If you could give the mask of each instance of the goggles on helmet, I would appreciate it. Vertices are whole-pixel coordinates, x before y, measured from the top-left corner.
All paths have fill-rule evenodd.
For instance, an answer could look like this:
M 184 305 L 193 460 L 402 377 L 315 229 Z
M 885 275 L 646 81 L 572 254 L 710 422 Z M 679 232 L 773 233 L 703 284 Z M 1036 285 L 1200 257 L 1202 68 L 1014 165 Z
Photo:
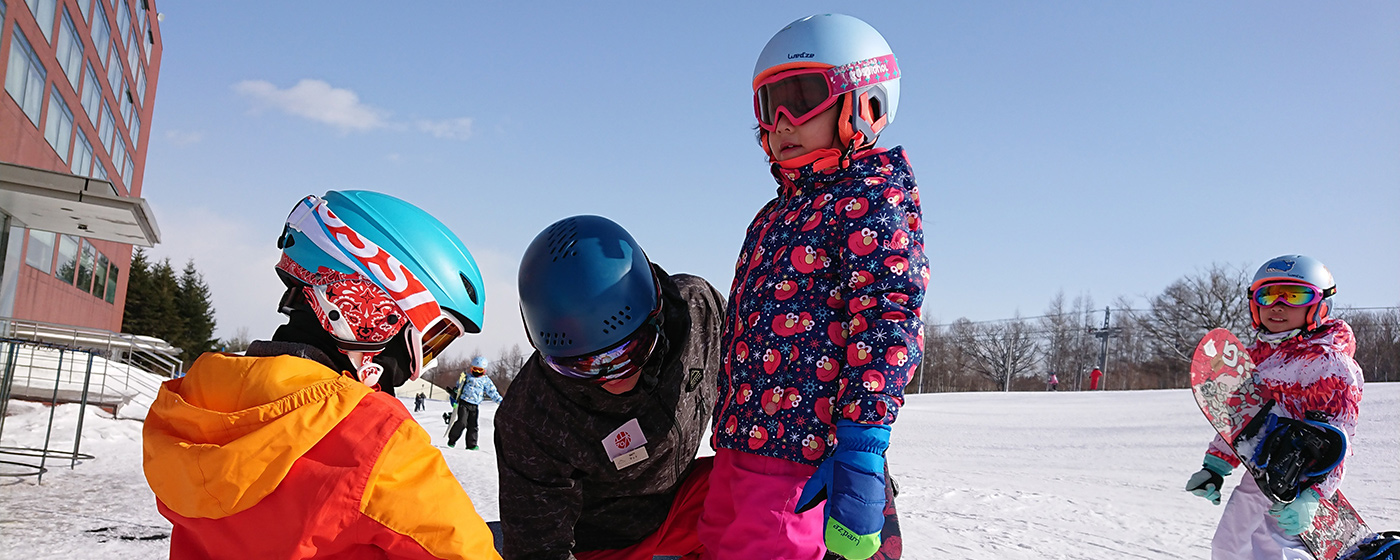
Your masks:
M 896 79 L 900 76 L 895 57 L 890 54 L 830 68 L 803 68 L 781 72 L 767 78 L 756 85 L 754 98 L 755 112 L 760 127 L 766 131 L 773 131 L 780 116 L 785 115 L 794 126 L 800 125 L 833 105 L 840 96 L 863 87 Z
M 654 321 L 648 320 L 629 337 L 611 347 L 598 352 L 582 356 L 567 358 L 555 358 L 543 355 L 544 362 L 554 371 L 568 378 L 592 381 L 599 384 L 614 380 L 630 377 L 639 372 L 656 347 L 659 336 L 659 329 Z
M 465 330 L 459 321 L 451 312 L 446 312 L 429 325 L 421 335 L 422 358 L 420 363 L 426 364 L 442 354 L 449 344 L 464 334 Z
M 1254 291 L 1252 297 L 1254 302 L 1261 307 L 1270 307 L 1278 302 L 1290 307 L 1302 307 L 1310 305 L 1321 299 L 1321 294 L 1315 287 L 1306 284 L 1292 283 L 1265 284 Z

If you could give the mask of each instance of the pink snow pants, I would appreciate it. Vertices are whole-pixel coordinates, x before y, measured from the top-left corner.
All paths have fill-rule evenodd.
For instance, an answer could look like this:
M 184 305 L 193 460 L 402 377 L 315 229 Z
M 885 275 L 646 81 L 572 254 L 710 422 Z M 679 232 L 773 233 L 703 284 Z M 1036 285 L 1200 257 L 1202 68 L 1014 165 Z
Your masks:
M 800 514 L 793 513 L 803 487 L 817 468 L 785 460 L 722 449 L 717 451 L 709 491 L 697 529 L 700 541 L 705 547 L 704 560 L 722 560 L 726 559 L 819 560 L 825 556 L 823 507 L 819 506 Z
M 1302 541 L 1283 533 L 1276 521 L 1268 512 L 1272 502 L 1258 487 L 1253 478 L 1246 473 L 1231 495 L 1223 513 L 1212 542 L 1212 560 L 1313 560 Z

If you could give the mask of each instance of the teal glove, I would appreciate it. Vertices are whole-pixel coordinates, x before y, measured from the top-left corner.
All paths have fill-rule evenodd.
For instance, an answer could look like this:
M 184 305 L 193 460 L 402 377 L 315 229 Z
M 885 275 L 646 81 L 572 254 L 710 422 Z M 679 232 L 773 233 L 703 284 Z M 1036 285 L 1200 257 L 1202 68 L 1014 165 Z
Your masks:
M 821 464 L 806 484 L 799 498 L 796 513 L 807 511 L 825 500 L 824 516 L 826 520 L 824 538 L 828 551 L 853 560 L 867 560 L 880 549 L 884 517 L 886 483 L 884 453 L 888 446 L 890 431 L 889 425 L 871 425 L 842 420 L 837 423 L 837 444 L 833 455 Z
M 1281 529 L 1290 536 L 1295 536 L 1310 528 L 1314 517 L 1320 505 L 1320 496 L 1311 488 L 1301 492 L 1293 502 L 1287 503 L 1275 503 L 1269 510 L 1270 515 L 1276 518 Z
M 1185 490 L 1189 491 L 1198 496 L 1208 499 L 1215 505 L 1219 505 L 1221 497 L 1220 491 L 1223 486 L 1223 477 L 1228 476 L 1233 471 L 1229 463 L 1213 455 L 1207 454 L 1203 462 L 1203 468 L 1191 476 L 1186 485 Z

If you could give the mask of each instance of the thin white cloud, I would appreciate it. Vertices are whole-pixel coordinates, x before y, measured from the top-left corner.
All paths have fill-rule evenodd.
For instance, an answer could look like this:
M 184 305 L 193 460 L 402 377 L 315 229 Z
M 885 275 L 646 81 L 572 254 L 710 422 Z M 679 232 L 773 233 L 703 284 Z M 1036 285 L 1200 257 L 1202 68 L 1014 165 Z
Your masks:
M 430 134 L 436 138 L 454 140 L 466 140 L 471 136 L 472 118 L 457 118 L 437 121 L 427 120 L 420 120 L 416 122 L 416 126 L 419 131 Z
M 167 130 L 164 135 L 166 139 L 176 146 L 188 146 L 202 141 L 202 133 L 197 131 Z
M 336 88 L 321 80 L 303 79 L 290 88 L 280 89 L 268 82 L 260 80 L 251 80 L 240 82 L 234 86 L 236 92 L 252 99 L 261 106 L 274 108 L 288 114 L 335 126 L 343 131 L 367 131 L 390 126 L 387 120 L 388 112 L 361 102 L 358 95 L 351 90 Z
M 233 85 L 236 92 L 252 100 L 256 105 L 255 110 L 271 108 L 287 114 L 334 126 L 343 132 L 388 129 L 401 130 L 412 129 L 443 140 L 466 140 L 472 135 L 472 118 L 455 118 L 439 120 L 419 119 L 408 123 L 390 121 L 390 112 L 362 102 L 353 90 L 334 87 L 322 80 L 304 79 L 290 88 L 280 89 L 272 83 L 261 80 L 246 80 Z

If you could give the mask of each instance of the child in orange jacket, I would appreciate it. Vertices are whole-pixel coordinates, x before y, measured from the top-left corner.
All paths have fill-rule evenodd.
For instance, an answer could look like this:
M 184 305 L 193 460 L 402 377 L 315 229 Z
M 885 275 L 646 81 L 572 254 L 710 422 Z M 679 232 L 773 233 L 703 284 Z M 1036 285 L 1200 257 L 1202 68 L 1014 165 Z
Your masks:
M 143 427 L 144 469 L 161 513 L 173 523 L 170 558 L 325 558 L 498 559 L 490 532 L 423 429 L 392 393 L 459 335 L 479 332 L 483 314 L 480 274 L 469 252 L 449 229 L 421 209 L 388 195 L 363 191 L 331 192 L 323 198 L 307 196 L 291 213 L 278 243 L 284 254 L 276 269 L 288 287 L 279 309 L 290 318 L 268 341 L 255 341 L 243 356 L 210 352 L 198 358 L 185 377 L 164 383 Z

